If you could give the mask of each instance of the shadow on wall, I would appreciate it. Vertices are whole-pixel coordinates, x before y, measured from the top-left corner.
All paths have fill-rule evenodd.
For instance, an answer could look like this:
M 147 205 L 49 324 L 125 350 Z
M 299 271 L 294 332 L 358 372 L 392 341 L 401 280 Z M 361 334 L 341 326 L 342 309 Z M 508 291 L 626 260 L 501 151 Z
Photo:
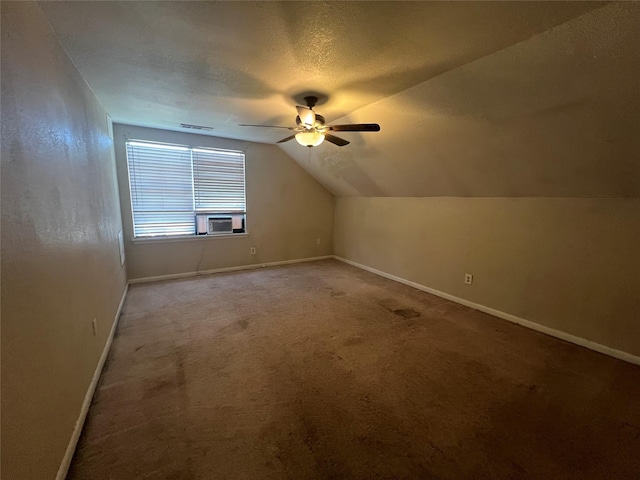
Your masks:
M 350 185 L 362 196 L 369 196 L 373 197 L 380 196 L 385 196 L 384 192 L 364 171 L 353 159 L 353 153 L 346 151 L 339 151 L 318 159 L 320 169 L 335 178 L 346 182 Z

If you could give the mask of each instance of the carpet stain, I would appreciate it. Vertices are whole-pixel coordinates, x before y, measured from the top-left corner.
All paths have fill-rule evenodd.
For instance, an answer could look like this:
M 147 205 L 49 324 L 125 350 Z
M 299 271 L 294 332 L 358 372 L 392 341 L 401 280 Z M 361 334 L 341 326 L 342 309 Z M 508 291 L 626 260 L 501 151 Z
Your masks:
M 239 325 L 242 330 L 246 330 L 249 325 L 249 321 L 246 319 L 241 319 L 237 321 L 236 324 Z
M 522 387 L 521 388 L 525 389 L 528 394 L 534 394 L 538 392 L 539 391 L 539 387 L 537 385 L 523 384 L 518 386 Z
M 144 398 L 148 398 L 157 395 L 170 391 L 175 388 L 175 384 L 171 381 L 166 379 L 160 379 L 145 389 L 143 396 Z
M 347 294 L 343 291 L 336 291 L 332 290 L 330 294 L 332 296 L 330 297 L 339 298 L 344 296 Z
M 361 344 L 365 341 L 362 337 L 351 337 L 346 339 L 343 343 L 344 346 L 353 346 Z
M 318 429 L 313 426 L 309 426 L 306 430 L 306 434 L 304 438 L 304 442 L 307 447 L 312 450 L 313 450 L 313 446 L 318 442 L 318 434 L 317 430 Z
M 415 310 L 411 309 L 395 309 L 397 310 L 393 310 L 393 313 L 404 318 L 410 319 L 411 318 L 415 318 L 421 316 L 421 313 Z
M 386 298 L 379 301 L 378 300 L 378 304 L 390 312 L 401 317 L 408 319 L 420 317 L 421 313 L 411 308 L 398 308 L 399 306 L 398 302 L 392 298 Z

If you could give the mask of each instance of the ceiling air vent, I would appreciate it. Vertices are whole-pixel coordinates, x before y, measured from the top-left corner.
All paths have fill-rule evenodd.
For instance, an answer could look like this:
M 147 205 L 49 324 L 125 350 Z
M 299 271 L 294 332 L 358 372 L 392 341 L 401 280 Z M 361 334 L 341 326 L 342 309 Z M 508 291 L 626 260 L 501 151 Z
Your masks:
M 199 125 L 195 125 L 191 124 L 181 123 L 180 125 L 182 129 L 183 128 L 198 130 L 203 131 L 212 131 L 213 127 Z

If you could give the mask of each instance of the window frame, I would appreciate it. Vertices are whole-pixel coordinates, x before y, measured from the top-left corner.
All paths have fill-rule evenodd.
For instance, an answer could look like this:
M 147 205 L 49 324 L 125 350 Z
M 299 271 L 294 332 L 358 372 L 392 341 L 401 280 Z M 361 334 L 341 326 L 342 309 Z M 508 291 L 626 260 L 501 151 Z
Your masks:
M 129 190 L 129 199 L 131 215 L 132 243 L 158 242 L 207 239 L 217 239 L 248 236 L 247 221 L 247 204 L 246 155 L 243 150 L 228 149 L 198 145 L 197 146 L 184 144 L 161 142 L 153 140 L 126 138 L 124 144 L 127 178 Z M 191 168 L 191 197 L 193 225 L 193 233 L 187 234 L 160 234 L 136 235 L 136 227 L 133 197 L 139 192 L 134 192 L 131 180 L 131 172 L 129 156 L 129 143 L 136 143 L 146 146 L 173 147 L 188 150 Z M 220 210 L 196 210 L 196 194 L 194 162 L 193 150 L 219 152 L 228 152 L 242 157 L 242 172 L 243 210 L 224 211 Z M 243 223 L 243 232 L 235 232 L 207 233 L 197 234 L 197 216 L 204 215 L 228 215 L 242 216 Z

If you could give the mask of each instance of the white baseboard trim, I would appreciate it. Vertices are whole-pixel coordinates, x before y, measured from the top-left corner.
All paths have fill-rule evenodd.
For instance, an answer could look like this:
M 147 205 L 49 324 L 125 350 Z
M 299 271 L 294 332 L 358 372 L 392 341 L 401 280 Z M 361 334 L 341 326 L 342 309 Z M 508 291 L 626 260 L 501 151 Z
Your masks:
M 56 480 L 65 480 L 87 415 L 96 388 L 105 362 L 111 346 L 128 290 L 128 283 L 124 290 L 108 337 L 97 365 L 91 382 L 85 395 L 82 405 L 80 413 L 77 420 L 70 440 L 56 476 Z
M 640 357 L 564 332 L 518 317 L 514 315 L 497 310 L 423 285 L 376 269 L 338 256 L 334 255 L 335 259 L 348 264 L 375 274 L 398 282 L 454 302 L 483 312 L 491 315 L 523 326 L 548 335 L 595 351 L 633 364 L 640 365 Z
M 256 269 L 260 268 L 291 264 L 324 260 L 334 258 L 333 254 L 324 256 L 312 257 L 256 264 L 245 265 L 207 270 L 164 275 L 131 279 L 129 280 L 129 284 L 145 283 L 158 281 L 191 277 L 219 273 Z

